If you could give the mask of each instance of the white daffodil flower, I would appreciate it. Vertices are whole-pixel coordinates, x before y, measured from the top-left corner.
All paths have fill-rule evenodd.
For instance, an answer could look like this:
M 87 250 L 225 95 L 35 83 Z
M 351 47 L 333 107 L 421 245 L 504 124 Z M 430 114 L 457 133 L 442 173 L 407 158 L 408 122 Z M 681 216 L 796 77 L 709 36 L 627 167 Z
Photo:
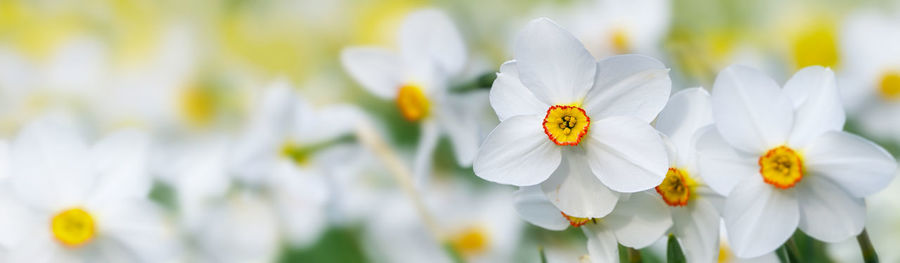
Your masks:
M 630 193 L 650 189 L 662 182 L 668 167 L 666 148 L 657 131 L 649 125 L 666 103 L 671 87 L 668 71 L 663 64 L 652 58 L 639 55 L 620 55 L 596 61 L 577 39 L 549 19 L 541 18 L 533 21 L 520 33 L 515 45 L 516 60 L 503 63 L 491 90 L 491 103 L 501 122 L 491 133 L 481 147 L 474 163 L 474 172 L 483 179 L 498 183 L 519 186 L 540 185 L 550 201 L 567 214 L 578 217 L 599 218 L 613 210 L 620 192 Z
M 731 66 L 720 73 L 715 82 L 712 94 L 712 104 L 715 129 L 709 129 L 701 135 L 696 144 L 700 172 L 710 187 L 727 198 L 723 210 L 723 216 L 732 249 L 739 258 L 755 257 L 773 251 L 787 240 L 798 227 L 808 235 L 826 242 L 837 242 L 861 233 L 866 217 L 864 198 L 886 187 L 894 175 L 897 165 L 893 157 L 882 148 L 860 137 L 842 131 L 845 119 L 833 73 L 828 69 L 816 66 L 801 69 L 781 89 L 776 82 L 757 70 L 741 66 Z
M 440 11 L 434 10 L 422 10 L 410 14 L 403 23 L 398 40 L 400 47 L 399 54 L 391 50 L 374 47 L 355 47 L 347 48 L 342 52 L 341 60 L 348 73 L 367 90 L 380 98 L 395 100 L 399 111 L 407 121 L 420 123 L 421 131 L 413 169 L 417 181 L 421 185 L 430 172 L 432 156 L 441 134 L 447 134 L 452 144 L 456 159 L 460 166 L 467 167 L 471 165 L 481 139 L 476 116 L 483 113 L 474 109 L 479 109 L 478 100 L 458 99 L 447 91 L 449 80 L 461 72 L 466 61 L 466 50 L 463 40 L 450 18 Z
M 665 203 L 656 195 L 647 191 L 624 195 L 620 198 L 614 210 L 603 218 L 584 218 L 571 216 L 555 207 L 546 197 L 540 187 L 534 186 L 527 186 L 519 189 L 515 194 L 515 208 L 521 218 L 530 223 L 549 230 L 562 231 L 570 226 L 581 228 L 588 238 L 587 247 L 590 258 L 593 262 L 619 262 L 618 244 L 637 249 L 649 246 L 662 237 L 673 224 L 671 214 Z
M 856 14 L 848 17 L 841 31 L 841 43 L 844 66 L 841 71 L 842 80 L 847 80 L 847 85 L 841 87 L 842 97 L 852 116 L 856 117 L 859 124 L 866 133 L 879 138 L 900 142 L 900 106 L 900 19 L 869 11 Z
M 264 93 L 259 110 L 250 122 L 250 127 L 244 136 L 236 142 L 229 160 L 228 169 L 236 178 L 238 182 L 249 188 L 261 188 L 266 189 L 280 214 L 289 240 L 297 246 L 305 246 L 316 240 L 326 225 L 326 206 L 329 194 L 326 176 L 333 167 L 344 164 L 343 156 L 327 153 L 346 136 L 350 136 L 354 127 L 360 120 L 362 113 L 354 107 L 347 105 L 333 105 L 325 107 L 314 108 L 293 91 L 292 87 L 283 80 L 275 83 Z
M 512 200 L 512 195 L 503 188 L 496 187 L 480 192 L 476 192 L 459 183 L 450 183 L 436 186 L 430 190 L 425 202 L 440 229 L 439 237 L 430 236 L 420 216 L 406 196 L 396 194 L 386 198 L 381 207 L 367 223 L 366 237 L 371 250 L 376 258 L 383 258 L 388 262 L 454 262 L 444 247 L 449 246 L 467 262 L 514 262 L 515 252 L 522 233 L 522 222 L 516 218 L 515 211 L 509 204 Z M 446 243 L 440 244 L 436 239 L 442 239 Z
M 0 225 L 1 231 L 9 246 L 2 262 L 163 262 L 171 258 L 174 247 L 174 234 L 166 224 L 159 208 L 147 198 L 151 185 L 151 178 L 146 174 L 145 153 L 149 144 L 148 138 L 139 132 L 120 132 L 105 138 L 92 146 L 87 145 L 72 128 L 45 120 L 29 124 L 11 144 L 9 175 L 11 201 L 18 206 L 4 207 L 5 217 L 15 223 Z
M 630 1 L 598 0 L 596 1 L 589 1 L 576 6 L 574 12 L 570 11 L 565 16 L 561 16 L 562 24 L 569 25 L 572 32 L 582 40 L 587 48 L 594 56 L 601 57 L 619 54 L 634 53 L 656 56 L 661 54 L 662 42 L 668 31 L 671 20 L 671 5 L 669 0 L 642 0 Z
M 667 137 L 670 144 L 669 169 L 663 182 L 655 188 L 665 203 L 670 207 L 674 223 L 671 231 L 679 241 L 688 262 L 715 262 L 717 258 L 720 216 L 717 209 L 725 199 L 707 186 L 697 168 L 693 141 L 699 130 L 713 123 L 710 94 L 701 88 L 692 88 L 676 93 L 662 111 L 656 121 L 656 128 Z

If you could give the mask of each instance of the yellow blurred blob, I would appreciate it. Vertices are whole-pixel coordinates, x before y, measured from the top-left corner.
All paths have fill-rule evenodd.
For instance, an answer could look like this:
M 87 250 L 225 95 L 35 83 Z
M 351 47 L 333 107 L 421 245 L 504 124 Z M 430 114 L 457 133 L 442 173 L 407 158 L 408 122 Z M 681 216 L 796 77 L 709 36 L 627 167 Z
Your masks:
M 430 109 L 430 102 L 419 85 L 411 84 L 407 84 L 400 87 L 397 95 L 396 102 L 398 108 L 405 119 L 411 122 L 416 122 L 428 116 Z
M 288 142 L 283 143 L 280 152 L 281 156 L 289 159 L 297 165 L 304 165 L 308 163 L 312 152 L 291 141 L 286 141 Z
M 80 208 L 72 208 L 61 212 L 54 216 L 51 221 L 51 231 L 55 238 L 64 245 L 70 247 L 79 247 L 87 243 L 94 238 L 96 231 L 95 221 L 91 214 Z
M 387 0 L 385 1 L 373 1 L 367 4 L 362 5 L 355 9 L 359 12 L 357 13 L 353 33 L 352 42 L 356 44 L 380 44 L 385 45 L 393 43 L 397 37 L 400 26 L 408 13 L 425 4 L 424 0 Z
M 216 117 L 219 99 L 217 93 L 214 89 L 196 84 L 182 89 L 179 98 L 179 111 L 183 119 L 188 123 L 196 127 L 204 127 L 212 124 Z
M 631 41 L 630 37 L 628 33 L 625 29 L 621 28 L 616 28 L 612 33 L 609 40 L 612 48 L 615 53 L 619 54 L 623 54 L 628 53 L 631 49 Z
M 478 255 L 489 249 L 490 245 L 490 237 L 485 228 L 476 226 L 477 227 L 470 227 L 465 229 L 452 238 L 451 242 L 456 251 L 464 256 Z
M 879 83 L 879 93 L 883 99 L 890 101 L 900 100 L 900 71 L 890 71 L 883 74 Z
M 85 31 L 86 21 L 75 14 L 57 10 L 53 12 L 38 9 L 28 5 L 28 1 L 24 3 L 17 1 L 0 1 L 0 38 L 6 38 L 11 39 L 13 44 L 21 51 L 33 58 L 44 59 L 48 57 L 66 40 Z
M 728 246 L 723 243 L 719 245 L 719 250 L 718 261 L 716 262 L 723 263 L 731 262 L 732 254 Z
M 113 9 L 111 13 L 115 22 L 111 25 L 114 32 L 114 37 L 115 45 L 113 45 L 116 58 L 127 64 L 139 63 L 144 61 L 155 52 L 159 42 L 160 36 L 160 30 L 159 26 L 162 24 L 161 11 L 153 2 L 143 1 L 135 1 L 107 0 L 107 6 Z
M 223 43 L 229 55 L 238 60 L 258 67 L 273 76 L 283 75 L 301 78 L 305 71 L 309 59 L 305 52 L 308 47 L 307 43 L 312 42 L 306 34 L 301 22 L 287 18 L 267 17 L 259 15 L 231 14 L 224 17 L 220 27 Z
M 835 68 L 839 65 L 839 54 L 837 32 L 836 26 L 832 21 L 822 20 L 809 23 L 805 25 L 792 35 L 790 50 L 794 65 L 798 69 L 809 66 L 818 65 Z

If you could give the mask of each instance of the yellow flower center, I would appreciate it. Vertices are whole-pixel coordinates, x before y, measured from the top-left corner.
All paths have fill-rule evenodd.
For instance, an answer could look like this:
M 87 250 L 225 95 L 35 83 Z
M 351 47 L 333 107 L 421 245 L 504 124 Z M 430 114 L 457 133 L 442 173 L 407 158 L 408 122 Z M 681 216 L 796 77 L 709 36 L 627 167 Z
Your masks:
M 486 230 L 482 227 L 476 226 L 474 227 L 470 227 L 465 229 L 453 238 L 451 242 L 456 251 L 465 256 L 477 255 L 487 250 L 490 245 L 490 237 Z
M 584 225 L 590 222 L 596 223 L 598 219 L 594 218 L 586 218 L 570 216 L 564 213 L 565 212 L 560 212 L 564 218 L 568 221 L 572 227 L 579 227 Z
M 808 66 L 819 65 L 827 67 L 834 67 L 838 66 L 839 61 L 836 26 L 831 23 L 825 22 L 818 22 L 810 25 L 797 33 L 792 40 L 791 50 L 796 68 L 803 68 Z
M 584 110 L 576 106 L 571 106 L 557 105 L 549 108 L 543 122 L 544 133 L 549 137 L 549 139 L 558 145 L 565 146 L 571 146 L 578 145 L 583 137 L 588 131 L 590 124 L 590 119 Z
M 417 85 L 407 84 L 400 87 L 396 100 L 396 104 L 404 118 L 411 122 L 419 121 L 428 115 L 430 108 L 430 102 L 423 92 L 423 90 Z
M 687 172 L 681 169 L 673 168 L 670 167 L 662 183 L 655 188 L 656 190 L 661 196 L 665 203 L 671 206 L 686 206 L 691 196 L 691 191 L 696 186 L 696 182 L 689 176 Z
M 793 186 L 803 178 L 804 168 L 801 156 L 791 149 L 785 146 L 780 146 L 770 150 L 764 155 L 759 158 L 760 172 L 765 182 L 782 189 L 787 189 Z
M 183 89 L 179 99 L 179 109 L 183 117 L 189 124 L 197 126 L 205 126 L 211 123 L 215 118 L 217 98 L 214 90 L 210 88 L 196 86 L 192 86 Z
M 621 28 L 617 28 L 619 29 L 615 29 L 609 37 L 609 41 L 614 52 L 618 54 L 624 54 L 630 52 L 631 41 L 627 31 Z
M 89 242 L 96 234 L 96 227 L 94 219 L 89 213 L 81 208 L 72 208 L 61 212 L 54 216 L 51 221 L 51 231 L 55 238 L 64 245 L 70 247 L 79 247 Z
M 891 71 L 884 74 L 881 79 L 879 85 L 880 96 L 886 100 L 892 101 L 900 99 L 900 71 Z

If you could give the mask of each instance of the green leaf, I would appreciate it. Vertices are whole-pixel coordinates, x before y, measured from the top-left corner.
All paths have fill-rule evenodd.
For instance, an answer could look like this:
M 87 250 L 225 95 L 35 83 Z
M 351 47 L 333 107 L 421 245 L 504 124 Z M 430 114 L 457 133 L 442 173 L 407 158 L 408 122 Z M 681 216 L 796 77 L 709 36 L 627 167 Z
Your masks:
M 684 254 L 680 245 L 675 236 L 670 234 L 668 237 L 667 250 L 667 262 L 672 263 L 685 263 L 686 261 Z

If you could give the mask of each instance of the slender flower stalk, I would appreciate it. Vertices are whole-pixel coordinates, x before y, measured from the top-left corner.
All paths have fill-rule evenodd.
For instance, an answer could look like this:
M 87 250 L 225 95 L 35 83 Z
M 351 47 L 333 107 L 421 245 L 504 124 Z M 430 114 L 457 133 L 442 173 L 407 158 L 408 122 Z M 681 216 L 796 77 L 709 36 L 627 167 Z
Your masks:
M 861 250 L 864 262 L 869 263 L 875 263 L 879 262 L 877 254 L 870 240 L 866 230 L 864 228 L 863 231 L 857 236 L 857 240 Z

